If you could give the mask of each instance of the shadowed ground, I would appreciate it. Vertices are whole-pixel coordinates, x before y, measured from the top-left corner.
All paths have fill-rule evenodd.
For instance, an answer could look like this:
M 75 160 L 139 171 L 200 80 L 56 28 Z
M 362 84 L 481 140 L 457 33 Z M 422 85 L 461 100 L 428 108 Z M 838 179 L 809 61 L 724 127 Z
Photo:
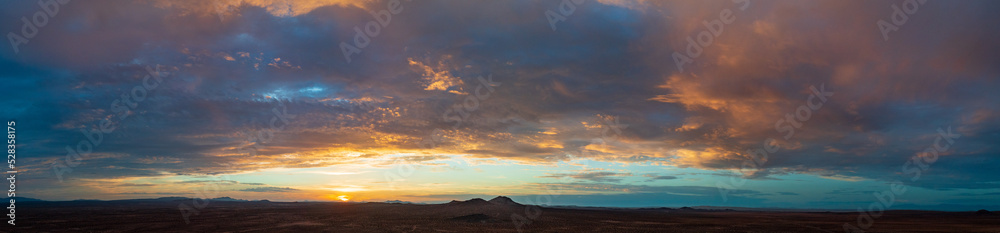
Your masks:
M 518 232 L 518 224 L 523 232 L 844 232 L 843 223 L 857 224 L 857 212 L 798 212 L 724 211 L 661 208 L 643 209 L 590 208 L 543 208 L 518 204 L 501 197 L 488 201 L 477 199 L 440 204 L 336 203 L 309 203 L 212 201 L 196 215 L 190 215 L 190 224 L 186 224 L 177 206 L 181 203 L 192 204 L 191 200 L 149 201 L 84 201 L 62 202 L 26 202 L 18 205 L 16 232 Z M 886 211 L 866 232 L 1000 232 L 1000 215 L 982 212 Z M 3 228 L 3 232 L 12 232 L 8 226 Z

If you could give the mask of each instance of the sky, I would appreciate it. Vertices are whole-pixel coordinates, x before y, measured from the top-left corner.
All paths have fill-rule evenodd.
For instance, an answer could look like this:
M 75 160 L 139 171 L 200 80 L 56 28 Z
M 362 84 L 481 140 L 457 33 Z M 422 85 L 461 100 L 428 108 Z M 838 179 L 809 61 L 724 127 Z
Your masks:
M 864 208 L 887 192 L 894 192 L 892 208 L 960 210 L 981 206 L 996 206 L 999 195 L 1000 89 L 1000 1 L 644 1 L 640 0 L 494 1 L 349 1 L 341 0 L 117 1 L 95 0 L 59 2 L 12 1 L 0 10 L 0 30 L 8 41 L 0 46 L 0 108 L 7 121 L 16 121 L 16 168 L 18 196 L 48 200 L 131 199 L 173 196 L 283 201 L 404 201 L 432 203 L 505 195 L 526 204 L 637 207 L 714 206 L 837 209 Z

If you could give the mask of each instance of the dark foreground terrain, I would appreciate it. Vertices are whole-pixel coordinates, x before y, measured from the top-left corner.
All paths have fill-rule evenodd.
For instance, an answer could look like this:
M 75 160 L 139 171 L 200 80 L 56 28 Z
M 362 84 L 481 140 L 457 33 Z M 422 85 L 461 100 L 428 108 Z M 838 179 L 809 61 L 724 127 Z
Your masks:
M 543 208 L 521 205 L 501 197 L 488 201 L 477 199 L 441 204 L 337 203 L 243 201 L 210 200 L 201 208 L 197 208 L 191 199 L 170 199 L 115 201 L 25 202 L 17 206 L 16 229 L 6 225 L 1 229 L 5 232 L 516 232 L 520 230 L 524 232 L 844 232 L 844 223 L 857 224 L 858 212 L 786 212 L 730 211 L 658 208 L 642 209 L 580 208 Z M 886 211 L 866 232 L 1000 232 L 1000 214 L 983 212 Z M 186 223 L 178 206 L 183 203 L 194 210 L 188 217 L 191 223 Z

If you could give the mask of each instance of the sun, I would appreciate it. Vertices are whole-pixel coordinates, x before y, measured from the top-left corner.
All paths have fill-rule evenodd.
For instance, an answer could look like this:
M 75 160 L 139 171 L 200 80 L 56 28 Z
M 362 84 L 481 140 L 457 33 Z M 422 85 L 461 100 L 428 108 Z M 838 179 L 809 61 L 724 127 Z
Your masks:
M 341 196 L 336 197 L 340 200 L 345 202 L 350 200 L 350 197 L 346 195 L 339 195 Z

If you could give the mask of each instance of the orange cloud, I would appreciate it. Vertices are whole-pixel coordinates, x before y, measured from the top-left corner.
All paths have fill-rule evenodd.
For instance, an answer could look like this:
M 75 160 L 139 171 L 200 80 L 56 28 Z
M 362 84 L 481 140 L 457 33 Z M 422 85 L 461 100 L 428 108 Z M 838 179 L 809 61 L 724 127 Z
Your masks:
M 370 4 L 377 1 L 365 0 L 229 0 L 207 1 L 183 1 L 183 2 L 164 0 L 152 0 L 157 7 L 166 8 L 178 9 L 183 12 L 216 15 L 222 17 L 226 17 L 239 11 L 235 10 L 245 5 L 259 7 L 263 8 L 273 15 L 283 17 L 296 16 L 308 13 L 315 9 L 320 7 L 337 5 L 342 6 L 351 6 L 365 9 Z

